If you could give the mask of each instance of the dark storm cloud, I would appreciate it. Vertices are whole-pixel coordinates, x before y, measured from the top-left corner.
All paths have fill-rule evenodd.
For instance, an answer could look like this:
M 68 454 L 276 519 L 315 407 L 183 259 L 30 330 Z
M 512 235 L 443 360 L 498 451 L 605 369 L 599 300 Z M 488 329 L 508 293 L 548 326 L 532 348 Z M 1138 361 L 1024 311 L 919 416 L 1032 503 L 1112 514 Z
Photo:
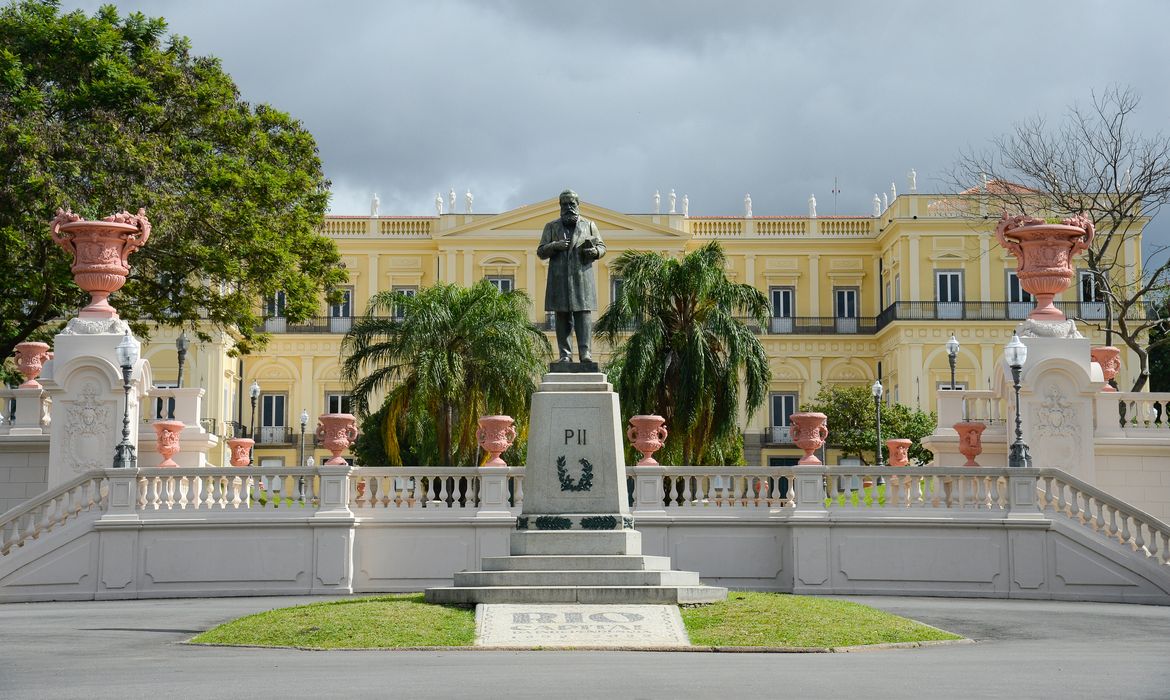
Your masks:
M 873 194 L 888 190 L 891 180 L 904 192 L 907 170 L 918 169 L 920 192 L 936 189 L 960 148 L 983 146 L 1018 120 L 1042 113 L 1056 121 L 1070 104 L 1111 83 L 1132 84 L 1144 97 L 1138 125 L 1146 131 L 1168 131 L 1167 65 L 1160 36 L 1170 21 L 1170 4 L 1159 2 L 808 3 L 708 2 L 280 2 L 273 0 L 204 0 L 200 2 L 122 2 L 119 8 L 167 17 L 173 31 L 191 37 L 196 52 L 219 56 L 248 99 L 269 102 L 303 120 L 317 138 L 334 190 L 335 213 L 363 213 L 376 190 L 384 213 L 430 214 L 436 192 L 473 190 L 476 212 L 499 211 L 552 196 L 569 185 L 589 201 L 622 211 L 648 211 L 654 189 L 690 195 L 692 214 L 737 214 L 748 191 L 757 214 L 803 214 L 809 194 L 816 193 L 820 213 L 869 213 Z M 1159 221 L 1154 237 L 1165 241 L 1165 222 Z M 842 191 L 834 205 L 834 177 Z

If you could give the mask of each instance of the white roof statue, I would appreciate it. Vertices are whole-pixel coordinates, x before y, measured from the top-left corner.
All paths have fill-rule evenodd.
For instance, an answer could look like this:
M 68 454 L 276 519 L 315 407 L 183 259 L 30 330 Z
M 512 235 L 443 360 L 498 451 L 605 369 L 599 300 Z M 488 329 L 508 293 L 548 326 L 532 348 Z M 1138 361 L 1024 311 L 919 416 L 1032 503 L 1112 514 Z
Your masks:
M 380 213 L 380 201 L 377 194 L 375 192 L 371 201 L 371 217 L 379 217 Z
M 911 169 L 908 174 L 908 178 L 909 190 L 910 193 L 917 193 L 917 182 L 916 184 L 917 175 L 915 170 Z
M 473 214 L 473 202 L 474 198 L 469 188 L 465 194 L 465 214 Z
M 653 197 L 654 201 L 654 213 L 659 215 L 661 206 L 661 198 L 660 194 L 658 190 L 656 190 Z
M 816 206 L 816 202 L 815 195 L 811 194 L 808 200 L 808 214 L 809 218 L 817 218 Z
M 443 204 L 443 199 L 441 193 L 436 193 L 435 200 L 434 199 L 436 213 L 438 216 L 442 216 L 444 207 Z
M 676 203 L 677 199 L 676 194 L 674 189 L 672 188 L 669 194 L 669 214 L 676 214 Z
M 881 200 L 879 196 L 875 193 L 873 197 L 873 217 L 880 217 L 882 209 Z
M 685 218 L 689 216 L 689 199 L 688 195 L 684 194 L 682 200 L 682 214 Z
M 744 214 L 745 218 L 753 218 L 752 203 L 750 193 L 746 193 L 744 199 Z

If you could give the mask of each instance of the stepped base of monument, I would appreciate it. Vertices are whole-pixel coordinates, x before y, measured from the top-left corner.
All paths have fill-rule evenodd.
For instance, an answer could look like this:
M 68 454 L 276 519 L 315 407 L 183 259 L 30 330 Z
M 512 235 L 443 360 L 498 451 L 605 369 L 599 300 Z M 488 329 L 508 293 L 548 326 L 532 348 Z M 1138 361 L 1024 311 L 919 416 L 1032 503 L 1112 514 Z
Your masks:
M 670 557 L 641 555 L 640 533 L 636 531 L 602 532 L 570 532 L 517 532 L 512 535 L 512 556 L 483 557 L 480 570 L 459 572 L 454 575 L 454 586 L 427 589 L 424 594 L 428 602 L 449 604 L 516 603 L 679 604 L 716 602 L 727 598 L 727 588 L 702 585 L 697 572 L 670 569 Z M 538 550 L 529 555 L 520 550 Z
M 725 600 L 728 589 L 703 585 L 687 586 L 636 586 L 539 586 L 461 587 L 433 588 L 425 590 L 426 602 L 442 604 L 555 603 L 612 604 L 657 604 L 668 605 L 710 603 Z

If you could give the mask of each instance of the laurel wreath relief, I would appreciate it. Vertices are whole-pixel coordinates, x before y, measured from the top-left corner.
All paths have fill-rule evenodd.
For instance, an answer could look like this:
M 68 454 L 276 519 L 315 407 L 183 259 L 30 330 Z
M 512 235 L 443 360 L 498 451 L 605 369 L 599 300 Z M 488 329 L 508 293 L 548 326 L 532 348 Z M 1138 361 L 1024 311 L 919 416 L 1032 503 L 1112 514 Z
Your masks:
M 591 490 L 593 478 L 593 465 L 586 459 L 582 458 L 578 460 L 582 467 L 581 478 L 575 481 L 568 473 L 566 469 L 566 457 L 563 455 L 556 460 L 557 472 L 558 478 L 560 482 L 560 487 L 562 491 L 582 492 Z

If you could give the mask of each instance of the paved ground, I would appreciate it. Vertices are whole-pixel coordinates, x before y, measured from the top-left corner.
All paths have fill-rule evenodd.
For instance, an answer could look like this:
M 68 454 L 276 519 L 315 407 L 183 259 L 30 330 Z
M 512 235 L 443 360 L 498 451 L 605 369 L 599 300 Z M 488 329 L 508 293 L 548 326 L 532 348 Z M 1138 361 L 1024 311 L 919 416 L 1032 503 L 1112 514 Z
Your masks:
M 912 598 L 852 597 L 856 600 L 975 638 L 979 643 L 930 648 L 815 655 L 606 652 L 307 652 L 195 647 L 176 644 L 209 626 L 243 614 L 308 601 L 302 598 L 270 598 L 15 604 L 0 605 L 0 698 L 175 698 L 307 698 L 352 697 L 435 698 L 655 698 L 842 697 L 871 698 L 1170 698 L 1170 608 L 1105 604 Z

